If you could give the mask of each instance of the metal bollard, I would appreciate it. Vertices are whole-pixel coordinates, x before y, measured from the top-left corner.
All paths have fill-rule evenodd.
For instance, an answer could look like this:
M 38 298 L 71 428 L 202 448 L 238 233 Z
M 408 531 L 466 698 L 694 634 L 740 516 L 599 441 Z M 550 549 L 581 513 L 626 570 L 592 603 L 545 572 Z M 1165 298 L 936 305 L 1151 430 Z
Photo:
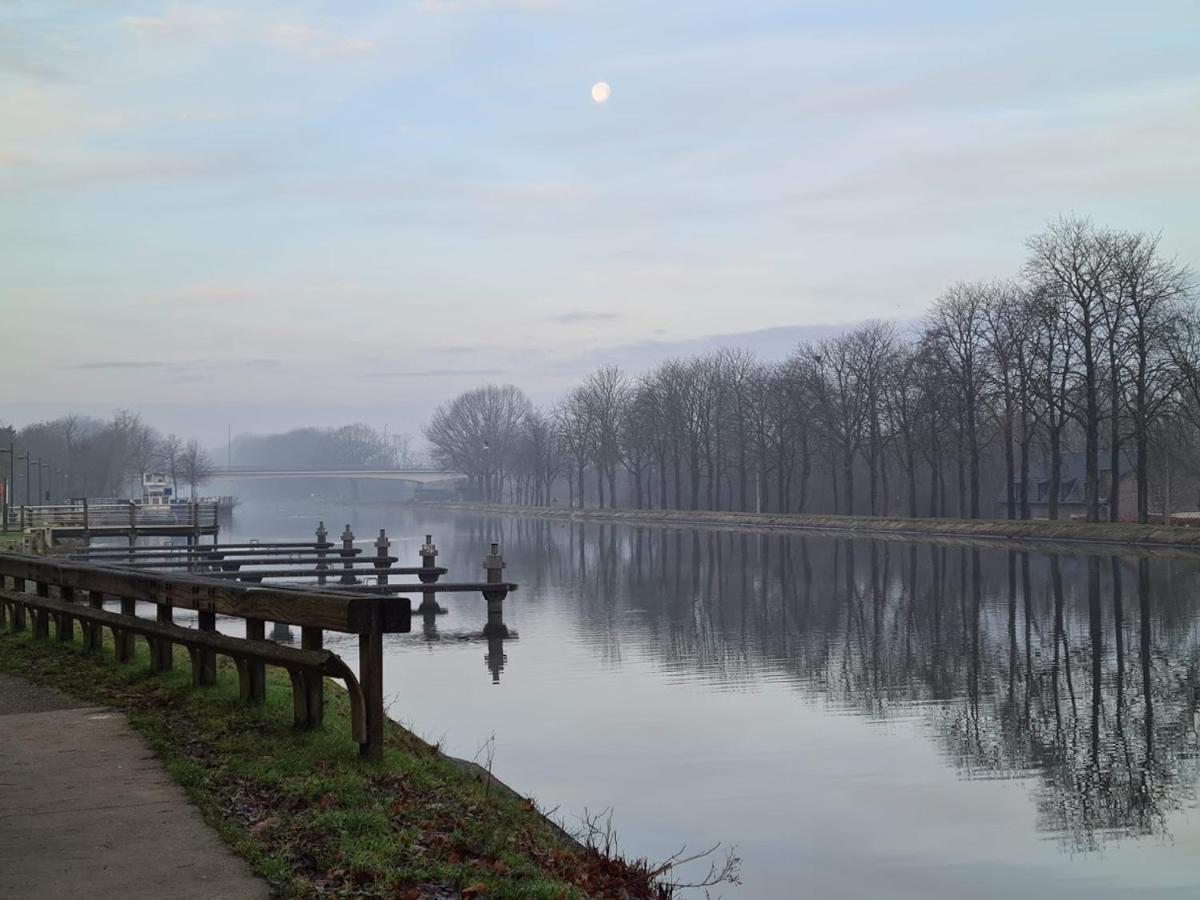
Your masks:
M 323 520 L 320 520 L 318 526 L 316 533 L 318 559 L 316 567 L 318 574 L 318 584 L 322 585 L 326 584 L 326 575 L 327 565 L 325 561 L 325 555 L 326 549 L 324 545 L 328 543 L 328 533 L 324 524 Z
M 381 528 L 378 537 L 375 542 L 376 552 L 375 566 L 376 570 L 377 584 L 382 585 L 388 585 L 388 575 L 386 571 L 390 566 L 388 555 L 388 551 L 390 547 L 390 541 L 387 536 L 385 529 Z
M 419 580 L 424 584 L 431 584 L 436 582 L 438 578 L 438 573 L 432 570 L 436 567 L 436 559 L 438 555 L 437 547 L 432 543 L 432 534 L 425 534 L 425 542 L 419 549 L 422 568 L 430 571 L 418 573 Z M 435 593 L 431 591 L 424 591 L 422 602 L 417 611 L 423 614 L 438 614 L 446 611 L 437 604 Z
M 358 583 L 353 573 L 353 547 L 354 535 L 347 522 L 344 532 L 341 536 L 342 544 L 342 549 L 341 554 L 343 558 L 344 572 L 341 577 L 340 582 L 345 585 L 352 585 Z
M 487 589 L 483 590 L 487 611 L 487 622 L 483 633 L 489 636 L 508 636 L 508 630 L 503 621 L 503 603 L 508 588 L 499 587 L 495 589 Z M 486 573 L 486 584 L 501 585 L 505 563 L 499 551 L 499 543 L 491 543 L 490 552 L 483 562 Z

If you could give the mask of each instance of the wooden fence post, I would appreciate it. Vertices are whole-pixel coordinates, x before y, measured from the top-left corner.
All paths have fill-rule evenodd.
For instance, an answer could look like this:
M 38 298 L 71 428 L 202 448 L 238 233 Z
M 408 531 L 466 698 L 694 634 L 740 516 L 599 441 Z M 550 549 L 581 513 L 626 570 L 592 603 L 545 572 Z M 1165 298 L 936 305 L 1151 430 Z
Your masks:
M 90 546 L 90 520 L 88 500 L 85 496 L 83 499 L 83 538 L 85 547 Z
M 101 625 L 93 623 L 81 626 L 84 630 L 85 650 L 89 652 L 95 652 L 101 649 L 103 642 L 103 631 Z M 103 593 L 96 591 L 87 591 L 89 606 L 96 609 L 103 609 Z
M 216 684 L 216 656 L 215 651 L 199 647 L 193 656 L 193 685 L 198 686 L 210 686 Z M 199 631 L 216 632 L 216 612 L 210 609 L 199 609 L 197 613 Z
M 132 549 L 136 544 L 137 535 L 136 522 L 136 508 L 134 500 L 130 500 L 128 510 L 129 521 L 128 546 Z
M 43 610 L 39 610 L 35 609 L 33 614 L 34 622 L 33 637 L 48 639 L 49 635 L 49 613 Z M 49 584 L 45 582 L 39 581 L 36 584 L 36 594 L 40 597 L 49 597 Z
M 246 660 L 244 664 L 246 668 L 245 683 L 242 690 L 244 700 L 253 703 L 262 703 L 265 699 L 265 664 L 258 660 Z M 260 618 L 246 618 L 246 638 L 260 641 L 265 640 L 265 620 Z
M 320 674 L 310 676 L 305 686 L 306 702 L 306 723 L 308 727 L 318 727 L 323 720 L 323 690 L 324 678 Z M 301 648 L 307 650 L 323 650 L 323 632 L 321 628 L 306 626 L 301 626 Z
M 59 641 L 68 642 L 74 640 L 74 619 L 69 615 L 64 613 L 57 617 L 57 637 Z M 60 586 L 59 590 L 61 598 L 67 602 L 74 602 L 74 588 L 66 586 Z
M 23 604 L 17 603 L 13 606 L 10 626 L 12 632 L 23 632 L 26 628 L 26 610 Z M 27 590 L 27 584 L 25 580 L 20 578 L 13 578 L 13 591 L 23 593 Z
M 156 673 L 169 671 L 173 669 L 173 654 L 174 646 L 170 641 L 157 639 L 150 642 L 151 671 Z M 156 621 L 160 624 L 168 625 L 173 624 L 173 607 L 167 603 L 156 603 Z
M 360 754 L 374 762 L 383 758 L 384 723 L 383 686 L 383 631 L 382 612 L 379 604 L 373 604 L 368 629 L 359 635 L 360 653 L 360 685 L 363 692 L 366 718 L 366 742 L 360 745 Z
M 134 634 L 122 630 L 115 638 L 115 656 L 118 663 L 126 664 L 132 662 L 134 655 Z M 120 601 L 120 612 L 122 616 L 136 617 L 136 602 L 134 598 L 121 596 Z

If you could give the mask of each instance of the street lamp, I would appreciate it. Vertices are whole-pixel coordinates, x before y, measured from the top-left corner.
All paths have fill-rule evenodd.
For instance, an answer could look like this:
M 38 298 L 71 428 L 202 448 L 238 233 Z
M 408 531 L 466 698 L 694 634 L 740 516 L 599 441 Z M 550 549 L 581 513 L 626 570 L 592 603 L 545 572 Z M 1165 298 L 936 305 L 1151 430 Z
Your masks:
M 30 485 L 31 481 L 30 472 L 31 459 L 30 454 L 27 450 L 25 453 L 17 456 L 17 459 L 22 459 L 26 462 L 25 505 L 30 505 Z
M 37 468 L 38 472 L 38 491 L 37 493 L 38 505 L 43 504 L 42 475 L 43 471 L 47 464 L 39 457 L 34 464 Z
M 0 453 L 4 453 L 8 455 L 9 459 L 9 474 L 4 496 L 3 513 L 3 524 L 6 531 L 9 524 L 10 518 L 11 493 L 14 489 L 15 476 L 14 472 L 15 458 L 15 452 L 13 442 L 10 441 L 8 448 L 0 448 Z

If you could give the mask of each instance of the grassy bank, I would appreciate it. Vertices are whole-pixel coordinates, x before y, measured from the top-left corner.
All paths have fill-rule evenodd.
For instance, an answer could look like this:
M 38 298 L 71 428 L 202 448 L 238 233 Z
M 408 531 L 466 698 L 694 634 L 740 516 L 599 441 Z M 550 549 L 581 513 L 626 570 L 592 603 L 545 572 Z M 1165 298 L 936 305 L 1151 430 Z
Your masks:
M 384 763 L 364 763 L 351 739 L 345 692 L 330 684 L 324 728 L 302 734 L 292 730 L 290 687 L 285 673 L 269 668 L 267 704 L 255 708 L 238 702 L 236 674 L 231 665 L 222 665 L 215 688 L 192 689 L 186 653 L 178 649 L 174 673 L 150 676 L 145 648 L 131 665 L 115 665 L 110 645 L 102 655 L 86 655 L 80 646 L 0 632 L 0 670 L 59 689 L 82 700 L 121 709 L 224 838 L 281 897 L 496 898 L 670 897 L 670 889 L 654 886 L 646 865 L 630 865 L 574 843 L 536 811 L 531 803 L 469 772 L 395 723 L 389 723 Z
M 487 504 L 436 504 L 442 507 L 543 517 L 659 525 L 834 532 L 869 535 L 954 538 L 959 539 L 1019 540 L 1092 543 L 1141 547 L 1200 548 L 1200 528 L 1171 526 L 1038 520 L 980 520 L 787 514 L 692 510 L 604 509 L 553 507 L 528 507 Z

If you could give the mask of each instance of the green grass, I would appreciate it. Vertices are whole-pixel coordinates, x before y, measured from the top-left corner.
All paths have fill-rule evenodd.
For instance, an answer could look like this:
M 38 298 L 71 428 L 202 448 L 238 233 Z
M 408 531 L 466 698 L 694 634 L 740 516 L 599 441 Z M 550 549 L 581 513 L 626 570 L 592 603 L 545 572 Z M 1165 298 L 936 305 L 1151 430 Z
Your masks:
M 17 552 L 21 549 L 24 536 L 23 532 L 14 530 L 12 531 L 6 531 L 0 530 L 0 552 L 12 550 Z
M 231 664 L 220 665 L 216 687 L 193 689 L 187 654 L 177 647 L 174 672 L 151 676 L 146 647 L 139 641 L 138 656 L 130 665 L 115 665 L 110 642 L 100 654 L 86 654 L 78 642 L 35 641 L 28 632 L 0 632 L 0 670 L 59 689 L 80 699 L 121 709 L 221 835 L 281 897 L 440 897 L 434 889 L 457 888 L 466 897 L 566 900 L 585 897 L 668 896 L 649 885 L 644 867 L 627 865 L 570 842 L 525 799 L 485 785 L 395 723 L 388 723 L 384 761 L 373 764 L 361 759 L 351 738 L 346 693 L 328 681 L 325 724 L 320 729 L 299 733 L 292 728 L 290 684 L 285 673 L 268 668 L 267 703 L 255 707 L 238 702 L 236 674 Z

